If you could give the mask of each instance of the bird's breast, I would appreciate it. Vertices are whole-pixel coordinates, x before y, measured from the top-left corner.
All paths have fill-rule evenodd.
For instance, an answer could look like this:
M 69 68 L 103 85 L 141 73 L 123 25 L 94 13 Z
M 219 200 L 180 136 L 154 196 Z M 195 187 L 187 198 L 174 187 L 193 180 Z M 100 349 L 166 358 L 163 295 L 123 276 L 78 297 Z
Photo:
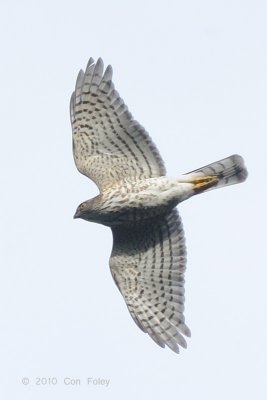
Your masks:
M 185 184 L 179 184 L 175 178 L 160 177 L 158 178 L 153 178 L 132 182 L 124 182 L 116 187 L 112 188 L 102 193 L 101 200 L 97 206 L 98 222 L 109 226 L 117 224 L 128 223 L 156 217 L 163 214 L 171 211 L 182 199 L 184 195 L 190 188 Z

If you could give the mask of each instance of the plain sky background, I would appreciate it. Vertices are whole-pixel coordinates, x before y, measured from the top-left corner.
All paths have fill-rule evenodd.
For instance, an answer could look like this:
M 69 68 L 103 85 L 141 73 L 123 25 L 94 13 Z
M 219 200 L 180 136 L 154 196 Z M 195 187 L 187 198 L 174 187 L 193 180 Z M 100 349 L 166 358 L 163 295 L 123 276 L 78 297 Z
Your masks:
M 267 111 L 267 2 L 258 0 L 126 1 L 47 1 L 2 1 L 0 7 L 1 60 L 0 64 L 1 140 L 0 172 L 1 176 L 0 239 L 1 250 L 0 309 L 0 390 L 3 399 L 144 399 L 178 398 L 183 400 L 204 399 L 267 399 L 267 391 L 266 211 L 267 191 L 266 152 Z M 179 206 L 187 238 L 188 262 L 186 277 L 186 321 L 192 332 L 187 348 L 178 355 L 158 346 L 134 324 L 109 272 L 108 261 L 112 244 L 111 232 L 105 227 L 72 218 L 77 205 L 97 193 L 97 188 L 76 170 L 72 157 L 69 100 L 79 69 L 85 67 L 90 56 L 103 58 L 104 63 L 113 65 L 115 86 L 136 118 L 150 133 L 162 153 L 169 175 L 178 175 L 235 153 L 243 155 L 250 173 L 246 183 L 196 196 Z M 110 379 L 109 387 L 86 385 L 87 377 Z M 58 377 L 57 385 L 35 385 L 38 377 Z M 67 386 L 61 381 L 66 377 L 81 379 L 81 385 Z M 22 385 L 22 377 L 29 377 L 29 385 Z

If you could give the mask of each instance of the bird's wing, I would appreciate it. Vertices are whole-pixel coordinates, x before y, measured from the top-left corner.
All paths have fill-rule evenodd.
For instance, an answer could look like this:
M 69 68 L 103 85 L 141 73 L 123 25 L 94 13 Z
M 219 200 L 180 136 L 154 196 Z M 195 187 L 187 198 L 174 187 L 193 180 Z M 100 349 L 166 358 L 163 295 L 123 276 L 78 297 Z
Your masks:
M 190 336 L 190 332 L 184 321 L 184 274 L 186 262 L 186 250 L 183 230 L 181 221 L 175 209 L 169 214 L 156 220 L 152 220 L 137 226 L 122 226 L 112 227 L 114 244 L 110 260 L 110 266 L 113 277 L 124 299 L 133 318 L 137 324 L 144 332 L 148 333 L 155 342 L 162 347 L 168 346 L 175 352 L 179 352 L 178 344 L 186 348 L 186 341 L 182 335 Z
M 132 116 L 124 102 L 114 88 L 112 80 L 112 69 L 110 64 L 103 74 L 103 62 L 100 57 L 96 63 L 91 57 L 85 71 L 80 71 L 78 76 L 75 90 L 71 97 L 70 110 L 73 135 L 73 150 L 75 163 L 79 171 L 94 181 L 98 186 L 100 190 L 126 178 L 145 178 L 165 175 L 164 164 L 156 147 L 145 130 Z

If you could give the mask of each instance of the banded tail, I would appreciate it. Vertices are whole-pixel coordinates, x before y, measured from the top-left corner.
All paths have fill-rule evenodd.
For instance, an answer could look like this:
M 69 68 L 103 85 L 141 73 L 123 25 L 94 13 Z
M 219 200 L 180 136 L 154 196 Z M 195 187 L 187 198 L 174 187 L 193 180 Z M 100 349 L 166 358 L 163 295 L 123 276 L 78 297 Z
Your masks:
M 195 193 L 200 193 L 207 190 L 218 188 L 235 184 L 240 183 L 246 180 L 248 173 L 246 168 L 242 157 L 238 155 L 233 155 L 226 158 L 185 174 L 184 176 L 190 175 L 190 181 L 192 177 L 192 180 L 195 186 L 194 189 Z

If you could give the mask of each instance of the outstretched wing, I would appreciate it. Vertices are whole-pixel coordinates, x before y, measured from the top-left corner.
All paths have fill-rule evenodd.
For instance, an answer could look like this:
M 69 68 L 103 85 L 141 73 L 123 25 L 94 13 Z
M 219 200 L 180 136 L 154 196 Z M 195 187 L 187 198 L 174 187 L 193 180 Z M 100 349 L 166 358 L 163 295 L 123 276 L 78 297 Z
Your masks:
M 78 76 L 75 90 L 71 97 L 70 110 L 73 135 L 73 150 L 75 163 L 79 171 L 94 181 L 98 186 L 100 190 L 111 185 L 125 178 L 145 178 L 165 175 L 164 165 L 158 151 L 145 130 L 138 122 L 134 120 L 127 107 L 115 89 L 112 80 L 112 69 L 110 64 L 103 74 L 103 62 L 100 57 L 96 63 L 91 57 L 85 71 L 80 71 Z
M 186 342 L 182 334 L 190 337 L 190 332 L 184 321 L 184 274 L 186 263 L 186 250 L 183 230 L 181 221 L 175 209 L 170 214 L 157 220 L 147 220 L 142 225 L 132 226 L 122 226 L 112 227 L 114 243 L 110 263 L 112 275 L 124 298 L 131 314 L 136 323 L 144 332 L 148 333 L 155 342 L 162 347 L 168 346 L 175 352 L 179 352 L 178 344 L 186 348 Z

